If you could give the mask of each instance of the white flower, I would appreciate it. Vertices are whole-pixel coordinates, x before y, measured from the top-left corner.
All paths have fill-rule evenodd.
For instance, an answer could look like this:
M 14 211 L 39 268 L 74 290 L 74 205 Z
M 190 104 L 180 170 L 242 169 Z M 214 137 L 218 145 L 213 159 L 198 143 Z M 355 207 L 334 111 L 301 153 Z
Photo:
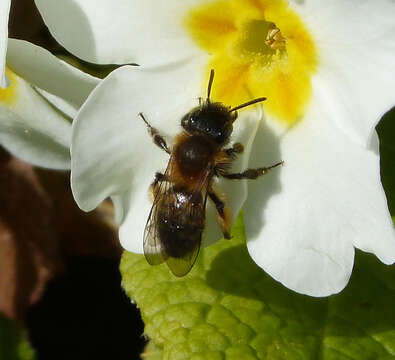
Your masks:
M 3 0 L 0 4 L 0 88 L 4 88 L 7 86 L 5 74 L 5 59 L 7 46 L 8 30 L 8 20 L 11 2 L 11 0 Z
M 145 67 L 124 67 L 114 72 L 92 94 L 78 116 L 73 130 L 72 149 L 72 184 L 75 197 L 82 209 L 91 210 L 109 195 L 114 199 L 121 224 L 120 235 L 123 246 L 130 251 L 141 252 L 143 230 L 150 206 L 146 192 L 154 172 L 165 168 L 167 156 L 151 143 L 137 112 L 144 112 L 153 125 L 167 134 L 174 135 L 178 130 L 181 116 L 196 104 L 196 97 L 203 96 L 209 68 L 216 70 L 212 97 L 232 106 L 251 96 L 268 96 L 268 101 L 264 105 L 264 119 L 256 124 L 257 113 L 245 111 L 238 120 L 233 141 L 254 142 L 234 169 L 267 165 L 284 159 L 285 166 L 259 180 L 248 182 L 248 199 L 246 184 L 227 181 L 229 199 L 236 214 L 243 203 L 249 251 L 254 261 L 273 277 L 295 291 L 316 296 L 325 296 L 340 291 L 347 283 L 352 270 L 355 247 L 374 254 L 387 265 L 395 261 L 395 234 L 380 181 L 378 143 L 375 127 L 381 116 L 394 104 L 395 75 L 394 1 L 336 0 L 329 2 L 321 0 L 290 1 L 280 0 L 245 0 L 123 1 L 65 0 L 60 5 L 50 0 L 35 0 L 50 30 L 60 43 L 78 56 L 97 63 L 116 63 L 135 62 Z M 219 235 L 208 230 L 205 241 L 217 240 Z
M 89 76 L 58 59 L 44 49 L 22 40 L 8 39 L 7 31 L 10 0 L 2 0 L 0 6 L 0 144 L 15 155 L 35 165 L 57 169 L 70 169 L 70 159 L 71 119 L 92 90 L 98 84 L 98 79 Z M 54 105 L 66 113 L 57 110 Z

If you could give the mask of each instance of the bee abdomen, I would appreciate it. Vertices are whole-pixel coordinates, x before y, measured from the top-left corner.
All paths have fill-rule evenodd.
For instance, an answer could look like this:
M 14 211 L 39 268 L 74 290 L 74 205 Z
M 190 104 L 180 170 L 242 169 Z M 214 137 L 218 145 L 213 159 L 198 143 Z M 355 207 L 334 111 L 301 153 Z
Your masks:
M 204 226 L 200 223 L 179 223 L 167 218 L 163 218 L 159 221 L 158 228 L 159 234 L 163 246 L 167 255 L 176 258 L 181 258 L 192 252 L 196 247 L 200 243 Z
M 181 258 L 193 252 L 196 247 L 200 244 L 202 233 L 204 229 L 205 219 L 205 208 L 202 195 L 201 193 L 193 193 L 182 187 L 173 186 L 163 198 L 158 215 L 158 233 L 163 246 L 167 255 L 176 258 Z

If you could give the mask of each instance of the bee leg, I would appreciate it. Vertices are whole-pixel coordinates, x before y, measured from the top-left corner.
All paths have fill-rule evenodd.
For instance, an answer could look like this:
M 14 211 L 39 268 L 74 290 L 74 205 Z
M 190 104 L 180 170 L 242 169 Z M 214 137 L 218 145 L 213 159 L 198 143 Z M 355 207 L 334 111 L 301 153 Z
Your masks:
M 272 169 L 276 167 L 284 164 L 283 160 L 280 162 L 275 164 L 271 166 L 253 169 L 248 169 L 240 173 L 222 173 L 221 176 L 228 179 L 255 179 L 266 174 Z
M 244 149 L 244 146 L 240 143 L 234 143 L 232 147 L 227 149 L 224 149 L 225 154 L 231 158 L 233 158 L 236 154 L 240 154 L 243 153 Z
M 231 238 L 230 234 L 230 230 L 232 217 L 231 213 L 229 209 L 219 195 L 211 188 L 210 188 L 208 192 L 208 194 L 210 198 L 213 202 L 216 208 L 217 214 L 217 220 L 220 226 L 223 233 L 223 235 L 225 239 L 229 239 Z
M 167 145 L 166 141 L 163 136 L 160 135 L 158 130 L 150 125 L 149 123 L 144 116 L 143 113 L 139 113 L 139 115 L 143 120 L 147 126 L 148 130 L 149 133 L 152 138 L 154 143 L 163 150 L 167 152 L 169 154 L 171 153 Z
M 156 171 L 154 180 L 151 184 L 149 188 L 149 194 L 152 202 L 154 200 L 156 195 L 158 191 L 158 184 L 164 181 L 166 181 L 168 180 L 167 176 L 159 172 L 157 172 Z
M 154 181 L 153 181 L 152 185 L 156 185 L 161 182 L 169 180 L 168 179 L 168 177 L 166 175 L 159 172 L 156 172 L 155 175 Z
M 214 169 L 214 172 L 216 176 L 220 176 L 226 173 L 231 163 L 231 162 L 235 160 L 237 154 L 241 154 L 244 150 L 244 146 L 240 143 L 234 143 L 232 147 L 231 148 L 223 149 L 219 154 L 217 162 L 216 160 L 216 165 Z

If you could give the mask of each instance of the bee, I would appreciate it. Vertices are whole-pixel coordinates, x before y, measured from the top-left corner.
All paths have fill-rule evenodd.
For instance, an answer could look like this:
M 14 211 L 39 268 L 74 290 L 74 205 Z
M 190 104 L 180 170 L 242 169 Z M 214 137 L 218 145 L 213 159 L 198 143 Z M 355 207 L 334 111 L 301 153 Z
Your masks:
M 237 110 L 256 103 L 263 102 L 266 98 L 260 97 L 232 108 L 218 102 L 211 102 L 210 95 L 215 72 L 211 69 L 206 100 L 199 99 L 199 105 L 182 117 L 181 122 L 182 131 L 175 138 L 170 149 L 164 138 L 156 128 L 152 127 L 142 113 L 138 113 L 145 123 L 154 143 L 169 154 L 170 158 L 165 173 L 157 172 L 150 188 L 153 199 L 153 204 L 144 231 L 144 252 L 147 262 L 152 265 L 157 265 L 165 261 L 173 274 L 179 277 L 186 275 L 191 269 L 199 253 L 205 222 L 207 197 L 212 201 L 216 209 L 218 222 L 221 228 L 224 238 L 230 239 L 231 215 L 222 196 L 213 188 L 213 181 L 215 177 L 222 177 L 226 179 L 256 179 L 284 162 L 279 162 L 271 166 L 245 170 L 239 173 L 229 173 L 230 165 L 237 155 L 243 152 L 243 144 L 235 143 L 230 147 L 225 148 L 229 141 L 233 130 L 233 124 L 238 115 Z

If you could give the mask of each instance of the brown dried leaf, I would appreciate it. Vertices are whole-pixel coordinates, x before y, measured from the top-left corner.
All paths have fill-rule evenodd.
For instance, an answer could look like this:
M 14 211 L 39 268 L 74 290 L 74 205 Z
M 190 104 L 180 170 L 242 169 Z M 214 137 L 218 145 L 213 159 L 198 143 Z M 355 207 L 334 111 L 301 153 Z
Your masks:
M 60 242 L 61 252 L 68 255 L 86 255 L 97 256 L 116 259 L 120 259 L 122 251 L 117 234 L 117 227 L 113 220 L 113 211 L 112 204 L 108 201 L 103 202 L 96 210 L 88 213 L 84 212 L 78 208 L 73 198 L 70 186 L 70 174 L 40 169 L 36 169 L 37 172 L 43 185 L 53 201 L 54 210 L 56 214 L 55 221 L 56 227 Z
M 0 155 L 0 310 L 11 318 L 22 320 L 25 308 L 38 300 L 48 280 L 52 278 L 63 267 L 58 247 L 58 241 L 53 219 L 53 208 L 50 200 L 40 184 L 31 166 L 17 159 L 11 157 L 1 150 Z
M 0 148 L 0 311 L 14 319 L 23 320 L 25 309 L 40 298 L 47 282 L 63 269 L 63 256 L 68 255 L 87 255 L 119 259 L 122 251 L 117 236 L 117 229 L 112 220 L 113 210 L 110 202 L 105 202 L 95 211 L 88 213 L 81 211 L 74 202 L 70 188 L 69 173 L 35 169 L 20 160 L 12 157 Z

